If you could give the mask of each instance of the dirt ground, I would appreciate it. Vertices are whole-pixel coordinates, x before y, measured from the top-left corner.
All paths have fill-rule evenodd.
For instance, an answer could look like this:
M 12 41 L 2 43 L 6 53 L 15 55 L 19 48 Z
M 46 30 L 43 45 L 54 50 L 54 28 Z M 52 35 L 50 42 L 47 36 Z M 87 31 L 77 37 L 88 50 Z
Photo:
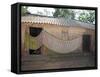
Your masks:
M 53 69 L 66 68 L 70 68 L 85 67 L 91 67 L 95 66 L 95 57 L 93 53 L 88 53 L 84 52 L 86 53 L 73 53 L 65 55 L 51 56 L 36 55 L 26 56 L 22 57 L 21 62 L 21 70 L 24 70 L 22 71 L 27 70 L 36 70 L 49 69 Z

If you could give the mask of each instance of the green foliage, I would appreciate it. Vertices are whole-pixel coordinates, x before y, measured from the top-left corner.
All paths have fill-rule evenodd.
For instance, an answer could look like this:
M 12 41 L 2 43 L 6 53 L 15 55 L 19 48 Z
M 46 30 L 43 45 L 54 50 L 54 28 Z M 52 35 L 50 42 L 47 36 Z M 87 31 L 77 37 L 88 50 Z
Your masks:
M 74 11 L 73 11 L 70 9 L 55 9 L 55 13 L 52 15 L 55 17 L 62 17 L 70 19 L 74 19 L 75 18 L 75 14 Z
M 95 12 L 94 11 L 90 11 L 84 12 L 84 11 L 79 15 L 78 19 L 83 22 L 90 23 L 94 24 L 95 22 Z
M 78 12 L 79 15 L 77 19 L 78 20 L 83 22 L 95 24 L 95 11 L 89 10 L 81 10 L 81 11 L 80 15 Z M 55 17 L 61 17 L 69 19 L 75 19 L 77 13 L 75 13 L 75 10 L 71 9 L 63 9 L 59 8 L 61 9 L 55 9 L 55 11 L 53 15 Z
M 21 15 L 23 16 L 27 14 L 28 13 L 27 8 L 29 7 L 23 6 L 21 8 Z

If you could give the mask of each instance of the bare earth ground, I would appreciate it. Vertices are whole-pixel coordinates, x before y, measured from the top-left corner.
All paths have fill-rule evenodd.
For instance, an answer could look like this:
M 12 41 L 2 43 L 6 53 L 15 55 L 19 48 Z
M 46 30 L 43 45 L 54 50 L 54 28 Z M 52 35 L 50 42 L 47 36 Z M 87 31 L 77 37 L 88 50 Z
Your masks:
M 26 56 L 22 57 L 22 60 L 21 65 L 22 63 L 21 68 L 23 70 L 35 70 L 50 69 L 54 69 L 65 68 L 69 68 L 84 67 L 93 67 L 95 64 L 95 59 L 93 53 L 85 53 L 87 52 L 84 53 L 80 52 L 82 53 L 77 52 L 79 53 L 72 53 L 65 55 L 51 56 L 36 55 Z

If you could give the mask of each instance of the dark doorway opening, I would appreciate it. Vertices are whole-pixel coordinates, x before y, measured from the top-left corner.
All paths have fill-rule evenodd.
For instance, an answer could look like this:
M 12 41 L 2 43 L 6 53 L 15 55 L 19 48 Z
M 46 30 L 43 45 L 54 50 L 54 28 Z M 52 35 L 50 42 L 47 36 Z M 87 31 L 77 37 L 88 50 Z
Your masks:
M 83 46 L 82 44 L 83 48 L 82 46 L 84 52 L 90 52 L 91 46 L 91 36 L 89 35 L 83 35 Z

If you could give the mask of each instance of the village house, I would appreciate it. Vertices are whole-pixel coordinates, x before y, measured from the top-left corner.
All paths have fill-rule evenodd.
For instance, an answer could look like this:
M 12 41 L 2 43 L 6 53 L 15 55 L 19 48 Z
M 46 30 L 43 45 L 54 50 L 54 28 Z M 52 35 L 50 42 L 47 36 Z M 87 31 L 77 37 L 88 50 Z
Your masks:
M 21 32 L 22 38 L 21 36 L 22 44 L 22 55 L 28 55 L 33 53 L 34 54 L 41 54 L 45 55 L 48 54 L 48 49 L 54 51 L 55 53 L 64 54 L 72 52 L 94 52 L 95 50 L 95 25 L 83 22 L 77 21 L 79 20 L 74 20 L 62 18 L 55 18 L 51 17 L 39 16 L 25 15 L 27 16 L 22 16 L 21 19 Z M 33 50 L 35 51 L 32 51 Z

